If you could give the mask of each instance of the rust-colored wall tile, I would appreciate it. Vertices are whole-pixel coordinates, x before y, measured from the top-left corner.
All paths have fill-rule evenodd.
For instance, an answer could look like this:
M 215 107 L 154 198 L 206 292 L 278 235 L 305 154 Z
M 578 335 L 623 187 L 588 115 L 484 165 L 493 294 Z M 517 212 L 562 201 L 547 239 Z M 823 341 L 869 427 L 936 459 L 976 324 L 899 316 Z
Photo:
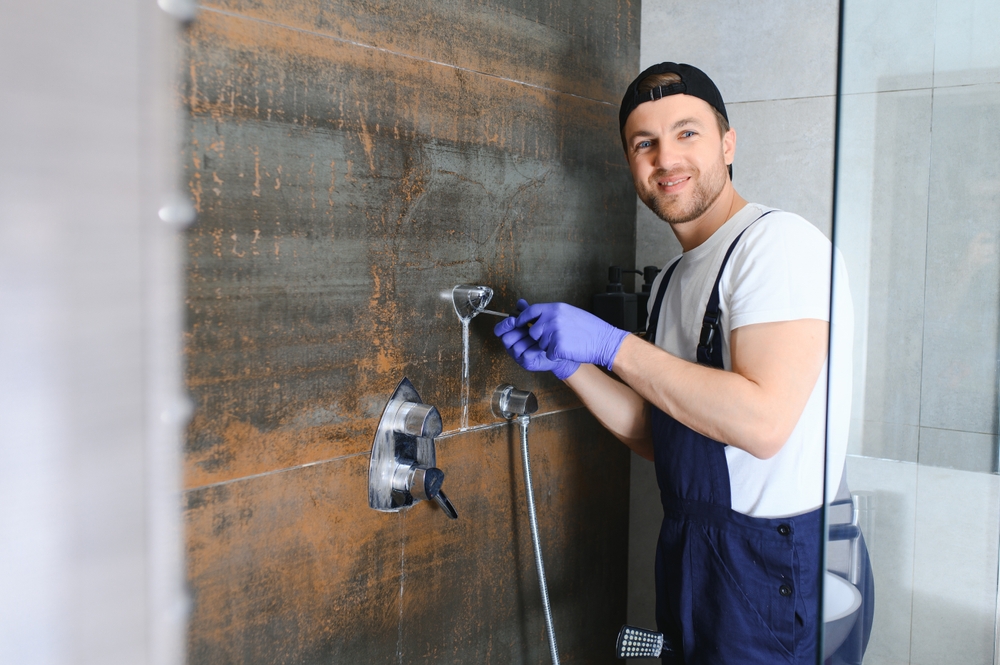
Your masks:
M 438 510 L 419 504 L 405 518 L 406 574 L 403 599 L 403 663 L 547 663 L 548 647 L 528 519 L 518 427 L 513 424 L 480 432 L 465 433 L 446 438 L 439 445 L 439 465 L 446 473 L 445 488 L 460 514 L 460 520 L 450 523 Z M 568 664 L 613 661 L 615 638 L 626 617 L 628 520 L 629 452 L 602 429 L 585 410 L 579 409 L 533 419 L 529 429 L 529 450 L 542 548 L 561 659 Z
M 401 516 L 379 513 L 367 507 L 368 456 L 360 455 L 332 462 L 189 491 L 186 496 L 188 571 L 194 603 L 189 629 L 189 662 L 194 664 L 301 665 L 337 662 L 376 663 L 397 662 L 402 544 Z
M 630 79 L 638 72 L 639 3 L 628 0 L 555 0 L 544 2 L 505 0 L 208 0 L 203 6 L 393 51 L 417 58 L 449 63 L 475 71 L 617 103 Z
M 190 662 L 220 664 L 364 662 L 369 663 L 534 663 L 545 659 L 548 651 L 527 516 L 518 430 L 513 424 L 443 437 L 439 442 L 438 464 L 446 473 L 445 488 L 459 512 L 459 521 L 448 520 L 436 506 L 422 502 L 400 513 L 381 513 L 367 508 L 367 454 L 190 491 L 186 493 L 189 573 L 194 601 L 190 638 Z M 560 651 L 566 663 L 603 662 L 611 657 L 617 630 L 626 618 L 628 451 L 601 430 L 583 409 L 535 418 L 529 430 L 532 469 L 541 536 Z
M 191 30 L 185 99 L 191 114 L 186 172 L 201 215 L 188 235 L 188 383 L 199 407 L 188 437 L 186 484 L 192 487 L 367 450 L 384 400 L 404 374 L 441 410 L 448 430 L 461 423 L 461 328 L 451 306 L 439 296 L 457 283 L 484 283 L 497 289 L 495 306 L 510 310 L 519 295 L 534 300 L 561 299 L 587 306 L 591 294 L 602 289 L 607 264 L 631 262 L 634 227 L 634 195 L 621 157 L 612 106 L 352 46 L 324 37 L 207 11 Z M 472 324 L 470 425 L 493 422 L 487 408 L 492 388 L 515 377 L 557 409 L 577 403 L 559 381 L 522 372 L 505 355 L 490 331 L 495 321 L 480 317 Z
M 185 454 L 189 573 L 194 599 L 189 654 L 192 665 L 283 663 L 538 662 L 546 652 L 525 510 L 517 440 L 510 425 L 458 432 L 463 417 L 462 328 L 445 294 L 457 283 L 485 284 L 497 290 L 492 308 L 509 311 L 518 297 L 589 305 L 591 294 L 603 290 L 608 264 L 630 265 L 634 258 L 635 199 L 617 133 L 617 99 L 638 64 L 638 5 L 624 0 L 413 0 L 318 2 L 314 0 L 210 0 L 184 37 L 187 56 L 178 97 L 188 112 L 184 175 L 200 217 L 187 234 L 187 386 L 196 403 Z M 481 315 L 470 326 L 469 426 L 498 424 L 488 405 L 494 388 L 503 382 L 536 392 L 543 409 L 532 425 L 535 481 L 559 637 L 566 662 L 603 662 L 625 610 L 628 454 L 582 410 L 573 393 L 551 375 L 524 372 L 506 355 L 490 331 L 496 320 Z M 439 462 L 461 519 L 452 523 L 428 503 L 394 515 L 367 508 L 368 453 L 384 403 L 403 375 L 441 412 L 448 435 L 439 438 Z

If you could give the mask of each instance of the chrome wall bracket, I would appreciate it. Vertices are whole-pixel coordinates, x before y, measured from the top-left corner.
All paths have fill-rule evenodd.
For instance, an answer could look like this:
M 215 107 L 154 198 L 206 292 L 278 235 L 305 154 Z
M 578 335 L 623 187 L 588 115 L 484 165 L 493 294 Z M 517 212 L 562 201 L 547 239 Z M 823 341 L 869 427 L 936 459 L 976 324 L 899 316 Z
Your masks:
M 384 409 L 374 440 L 370 459 L 368 491 L 370 507 L 383 512 L 397 512 L 421 500 L 434 500 L 449 518 L 457 519 L 457 512 L 441 488 L 445 475 L 436 465 L 435 438 L 442 433 L 442 420 L 436 407 L 422 403 L 416 390 L 408 378 L 402 378 Z

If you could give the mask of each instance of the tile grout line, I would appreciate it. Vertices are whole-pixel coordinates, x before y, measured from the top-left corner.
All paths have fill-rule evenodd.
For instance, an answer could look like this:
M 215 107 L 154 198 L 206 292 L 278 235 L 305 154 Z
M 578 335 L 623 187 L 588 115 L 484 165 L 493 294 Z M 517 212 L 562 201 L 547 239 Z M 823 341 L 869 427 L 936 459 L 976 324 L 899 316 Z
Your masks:
M 185 493 L 212 488 L 239 482 L 297 470 L 314 466 L 340 461 L 357 457 L 370 455 L 370 449 L 359 452 L 305 463 L 219 481 L 181 489 Z M 442 433 L 435 439 L 447 438 L 478 431 L 484 431 L 509 425 L 509 421 L 498 421 L 498 422 L 471 427 L 464 430 L 450 430 Z M 581 406 L 549 411 L 532 417 L 537 418 L 564 413 L 585 408 Z
M 365 451 L 354 453 L 301 464 L 238 477 L 182 489 L 183 493 L 226 485 L 238 482 L 287 472 L 328 463 L 334 462 L 361 456 L 370 455 L 370 451 Z
M 277 22 L 210 7 L 199 5 L 200 10 L 214 13 L 238 19 L 246 20 L 331 40 L 361 48 L 373 50 L 395 56 L 445 67 L 459 71 L 471 73 L 525 86 L 531 88 L 592 102 L 607 106 L 617 107 L 618 103 L 601 100 L 528 82 L 428 58 L 421 57 L 333 35 L 287 25 Z
M 397 637 L 397 656 L 399 665 L 403 665 L 403 628 L 404 606 L 403 600 L 404 596 L 405 580 L 405 551 L 406 533 L 404 521 L 405 517 L 405 513 L 399 512 L 400 536 L 400 578 L 398 632 Z
M 508 425 L 513 421 L 504 420 L 490 423 L 478 425 L 464 429 L 458 429 L 443 431 L 436 439 L 446 438 L 479 431 L 483 431 Z M 532 415 L 532 419 L 540 418 L 552 415 L 556 415 L 584 408 L 582 405 L 579 406 L 563 408 Z
M 997 436 L 992 432 L 982 432 L 971 430 L 963 430 L 945 427 L 938 427 L 926 425 L 903 423 L 885 420 L 869 419 L 865 419 L 864 423 L 876 423 L 890 425 L 895 425 L 907 427 L 913 427 L 917 429 L 925 429 L 938 431 L 980 435 L 992 437 Z
M 922 422 L 922 409 L 924 365 L 924 354 L 927 313 L 927 276 L 928 270 L 931 193 L 931 186 L 933 167 L 934 88 L 935 78 L 935 69 L 932 64 L 930 96 L 930 124 L 927 148 L 928 167 L 925 224 L 924 234 L 925 252 L 923 270 L 921 331 L 920 380 L 917 386 L 918 395 L 916 464 L 914 478 L 914 515 L 913 558 L 911 564 L 909 635 L 907 646 L 907 661 L 913 661 L 914 630 L 914 612 L 915 606 L 918 551 L 918 532 L 920 505 L 920 443 L 921 437 L 920 426 Z M 936 61 L 936 33 L 932 50 L 932 63 Z M 935 2 L 935 20 L 937 16 L 938 3 Z
M 964 83 L 948 85 L 937 85 L 874 90 L 844 93 L 840 96 L 844 97 L 858 97 L 868 95 L 874 95 L 951 89 L 989 85 L 999 85 L 995 82 L 980 82 L 978 83 Z M 836 93 L 827 94 L 781 97 L 727 101 L 727 107 L 739 105 L 758 104 L 773 102 L 809 100 L 836 98 Z

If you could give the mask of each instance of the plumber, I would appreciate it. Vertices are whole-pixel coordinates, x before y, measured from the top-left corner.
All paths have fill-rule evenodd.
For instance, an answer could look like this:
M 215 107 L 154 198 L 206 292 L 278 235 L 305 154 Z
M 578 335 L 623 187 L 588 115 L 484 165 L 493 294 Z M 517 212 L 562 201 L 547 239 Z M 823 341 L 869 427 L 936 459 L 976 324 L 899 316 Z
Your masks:
M 500 322 L 494 330 L 511 356 L 526 370 L 555 372 L 607 429 L 639 455 L 654 462 L 664 513 L 656 554 L 657 624 L 675 650 L 663 662 L 693 664 L 815 663 L 818 638 L 821 530 L 824 480 L 832 249 L 828 238 L 800 216 L 746 201 L 733 187 L 731 166 L 736 152 L 736 131 L 730 127 L 722 95 L 707 75 L 693 66 L 667 62 L 645 69 L 627 89 L 619 111 L 621 139 L 639 199 L 671 227 L 684 252 L 662 269 L 652 290 L 646 339 L 627 333 L 568 303 L 518 303 L 520 314 Z M 838 488 L 846 451 L 853 324 L 846 275 L 837 259 L 829 455 L 831 498 Z

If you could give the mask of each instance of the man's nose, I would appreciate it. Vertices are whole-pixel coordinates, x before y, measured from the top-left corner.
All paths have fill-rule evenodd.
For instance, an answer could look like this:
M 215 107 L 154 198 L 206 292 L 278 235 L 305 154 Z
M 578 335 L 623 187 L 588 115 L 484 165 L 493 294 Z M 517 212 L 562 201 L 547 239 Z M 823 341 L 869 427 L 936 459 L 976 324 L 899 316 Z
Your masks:
M 668 171 L 679 163 L 678 153 L 669 144 L 659 143 L 653 156 L 653 166 L 658 169 Z

